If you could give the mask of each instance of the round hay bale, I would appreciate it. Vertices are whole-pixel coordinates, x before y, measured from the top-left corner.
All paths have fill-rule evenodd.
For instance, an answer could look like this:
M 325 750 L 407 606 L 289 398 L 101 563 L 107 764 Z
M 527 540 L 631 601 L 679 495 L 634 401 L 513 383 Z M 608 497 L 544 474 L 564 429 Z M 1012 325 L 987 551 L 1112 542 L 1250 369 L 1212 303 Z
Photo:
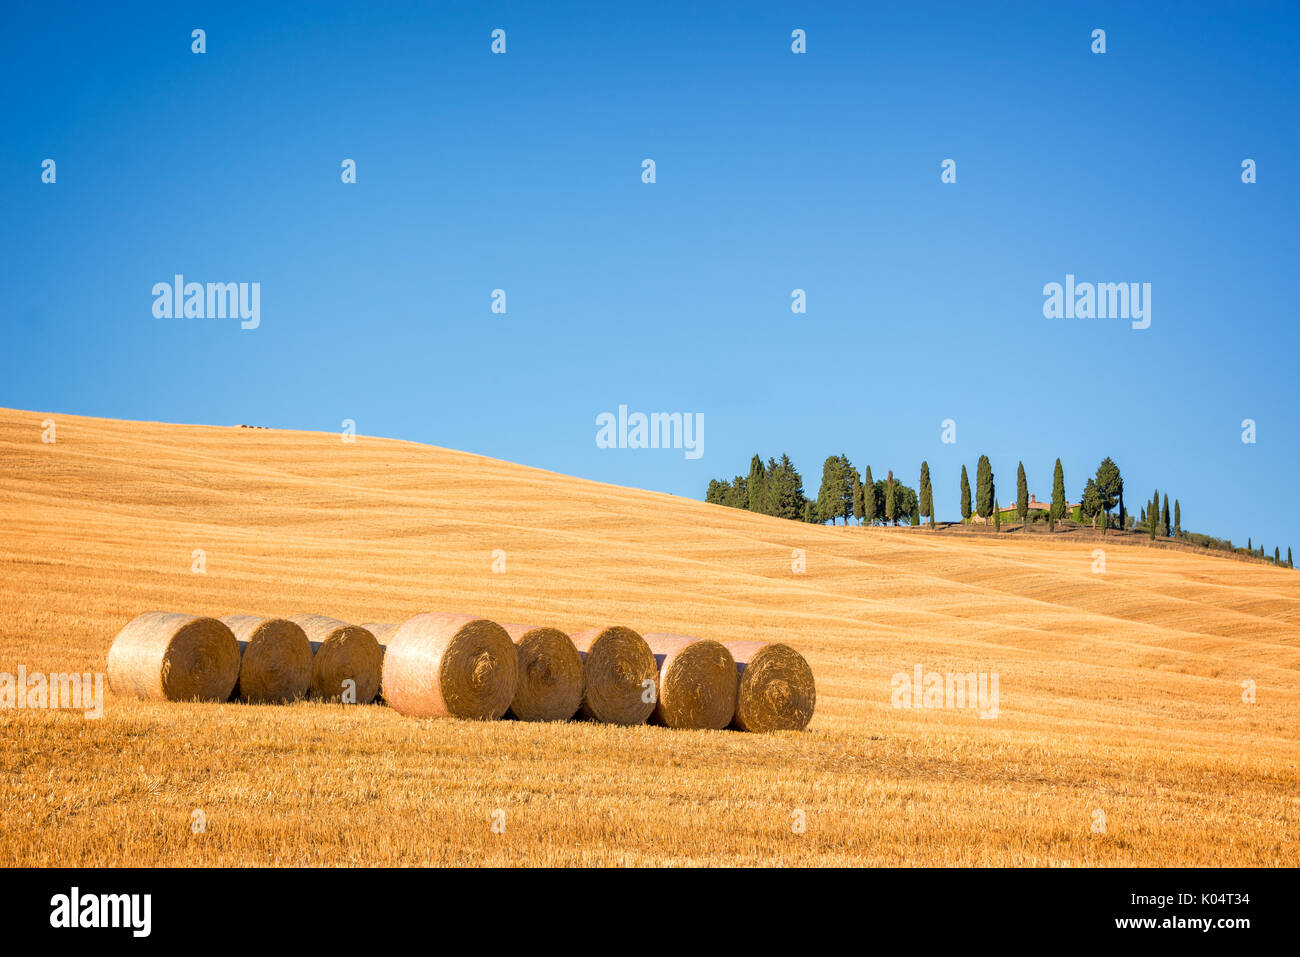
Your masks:
M 811 720 L 816 700 L 815 682 L 811 669 L 801 655 L 785 644 L 754 641 L 736 641 L 724 643 L 735 659 L 739 677 L 736 711 L 732 726 L 739 730 L 755 732 L 786 730 L 803 730 Z
M 380 647 L 381 655 L 381 679 L 380 686 L 376 695 L 376 701 L 384 701 L 382 681 L 382 666 L 387 647 L 399 625 L 395 623 L 366 623 L 361 626 L 372 633 Z
M 238 642 L 241 656 L 239 676 L 232 696 L 252 703 L 281 703 L 305 697 L 310 687 L 313 667 L 313 651 L 306 634 L 299 625 L 286 619 L 261 617 L 249 615 L 224 616 L 220 620 L 230 628 Z
M 655 723 L 674 728 L 722 730 L 732 722 L 736 708 L 738 673 L 734 658 L 724 645 L 716 641 L 666 633 L 651 633 L 644 636 L 659 666 L 658 696 L 651 719 Z
M 494 721 L 504 715 L 514 696 L 518 678 L 517 649 L 501 625 L 483 618 L 454 614 L 424 613 L 407 620 L 393 634 L 384 658 L 383 683 L 386 702 L 399 712 L 414 717 L 451 717 Z
M 108 653 L 106 669 L 110 687 L 116 694 L 131 695 L 148 700 L 189 701 L 227 701 L 239 675 L 240 659 L 239 646 L 231 630 L 218 619 L 157 611 L 142 614 L 133 619 L 117 634 Z
M 324 616 L 310 615 L 296 615 L 288 619 L 303 629 L 312 645 L 313 661 L 310 697 L 318 700 L 341 701 L 345 693 L 344 681 L 350 679 L 355 683 L 355 704 L 367 704 L 373 701 L 379 686 L 382 654 L 378 643 L 372 634 L 364 628 Z
M 518 685 L 509 710 L 516 719 L 526 721 L 563 721 L 572 718 L 581 704 L 584 684 L 582 659 L 569 636 L 556 628 L 507 624 L 502 626 L 515 644 L 518 652 Z
M 654 656 L 642 635 L 622 625 L 575 633 L 571 638 L 582 658 L 584 667 L 584 693 L 580 711 L 583 716 L 601 722 L 620 725 L 635 725 L 644 723 L 653 711 L 657 694 L 658 670 Z M 654 686 L 648 689 L 647 680 Z

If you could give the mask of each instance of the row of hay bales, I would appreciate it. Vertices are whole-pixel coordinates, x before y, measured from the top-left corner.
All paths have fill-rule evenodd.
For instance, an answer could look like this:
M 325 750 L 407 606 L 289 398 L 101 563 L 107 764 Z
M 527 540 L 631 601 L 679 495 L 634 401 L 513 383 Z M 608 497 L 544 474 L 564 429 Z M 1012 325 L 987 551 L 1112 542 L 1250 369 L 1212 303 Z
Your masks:
M 360 626 L 313 614 L 274 619 L 240 614 L 219 619 L 166 612 L 148 612 L 133 619 L 116 636 L 108 654 L 107 675 L 113 692 L 153 700 L 285 702 L 302 698 L 369 703 L 379 698 L 404 715 L 492 720 L 508 715 L 527 721 L 567 720 L 576 716 L 617 725 L 636 725 L 649 721 L 670 727 L 756 731 L 803 730 L 815 707 L 815 680 L 804 658 L 785 644 L 750 641 L 721 642 L 665 633 L 640 634 L 629 627 L 615 626 L 569 634 L 552 627 L 505 625 L 470 615 L 421 613 L 400 624 L 372 623 Z

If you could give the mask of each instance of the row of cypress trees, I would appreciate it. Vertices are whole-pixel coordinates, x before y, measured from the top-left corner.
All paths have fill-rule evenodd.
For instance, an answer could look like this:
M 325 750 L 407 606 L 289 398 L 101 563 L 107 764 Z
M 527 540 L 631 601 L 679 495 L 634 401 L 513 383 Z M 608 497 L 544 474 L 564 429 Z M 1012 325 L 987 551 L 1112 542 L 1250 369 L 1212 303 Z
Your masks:
M 856 519 L 863 524 L 936 523 L 932 482 L 928 461 L 921 462 L 918 491 L 900 482 L 890 470 L 884 479 L 875 480 L 869 464 L 861 475 L 845 454 L 827 456 L 817 496 L 809 499 L 804 490 L 802 476 L 786 453 L 765 463 L 758 454 L 753 455 L 748 475 L 737 475 L 731 480 L 710 480 L 705 501 L 778 517 L 820 524 Z M 1066 518 L 1083 521 L 1102 528 L 1145 529 L 1152 538 L 1183 538 L 1181 504 L 1156 490 L 1137 517 L 1127 514 L 1124 503 L 1124 484 L 1121 470 L 1109 456 L 1086 481 L 1080 501 L 1073 509 L 1067 499 L 1062 461 L 1057 457 L 1053 471 L 1052 494 L 1046 517 L 1049 532 Z M 1002 519 L 991 462 L 987 455 L 978 457 L 973 495 L 965 463 L 960 472 L 960 510 L 963 524 L 977 516 L 1000 531 Z M 1028 482 L 1022 461 L 1017 467 L 1015 513 L 1027 531 L 1030 517 Z M 1280 548 L 1275 548 L 1274 563 L 1281 564 Z M 1255 554 L 1253 543 L 1248 541 L 1247 552 Z M 1286 564 L 1291 567 L 1291 551 L 1288 547 Z M 1260 545 L 1258 556 L 1266 557 Z M 1117 510 L 1117 523 L 1111 516 Z

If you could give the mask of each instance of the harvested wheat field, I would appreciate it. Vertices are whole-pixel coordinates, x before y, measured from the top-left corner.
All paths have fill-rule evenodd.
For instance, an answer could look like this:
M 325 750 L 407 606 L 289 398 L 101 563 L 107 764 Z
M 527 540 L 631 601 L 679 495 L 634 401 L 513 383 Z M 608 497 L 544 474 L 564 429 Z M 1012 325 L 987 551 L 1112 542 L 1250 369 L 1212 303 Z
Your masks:
M 418 612 L 451 612 L 559 628 L 570 634 L 616 625 L 718 641 L 782 642 L 804 655 L 816 678 L 816 709 L 806 731 L 767 734 L 598 724 L 408 718 L 389 707 L 306 700 L 286 705 L 147 702 L 107 694 L 100 720 L 76 711 L 0 710 L 0 865 L 693 864 L 788 865 L 1300 865 L 1300 577 L 1285 569 L 1169 549 L 1115 544 L 1103 575 L 1091 573 L 1093 542 L 804 525 L 398 441 L 285 431 L 147 424 L 0 410 L 0 672 L 102 672 L 112 637 L 141 610 L 165 609 L 208 617 L 313 613 L 351 623 L 402 622 Z M 896 708 L 892 676 L 922 672 L 997 674 L 996 718 L 972 708 Z M 57 444 L 41 443 L 44 418 L 57 421 Z M 494 549 L 507 552 L 507 572 L 492 573 Z M 806 552 L 806 573 L 792 573 L 792 550 Z

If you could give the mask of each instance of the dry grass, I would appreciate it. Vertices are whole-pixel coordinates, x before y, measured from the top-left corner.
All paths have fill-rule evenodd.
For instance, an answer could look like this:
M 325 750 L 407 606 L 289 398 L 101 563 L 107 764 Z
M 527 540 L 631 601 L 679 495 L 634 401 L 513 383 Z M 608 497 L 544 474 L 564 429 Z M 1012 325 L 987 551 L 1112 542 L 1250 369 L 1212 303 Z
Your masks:
M 348 621 L 400 621 L 421 610 L 467 609 L 499 621 L 531 621 L 573 630 L 619 622 L 640 630 L 788 642 L 808 659 L 817 677 L 817 709 L 807 733 L 768 735 L 593 725 L 408 720 L 387 707 L 305 702 L 287 706 L 155 704 L 110 696 L 99 722 L 70 713 L 0 711 L 0 864 L 1007 864 L 1300 865 L 1300 578 L 1288 570 L 1167 549 L 1112 548 L 1106 575 L 1091 575 L 1093 543 L 809 527 L 655 494 L 600 485 L 449 451 L 363 437 L 347 445 L 335 435 L 151 425 L 58 416 L 58 444 L 40 444 L 42 414 L 0 411 L 0 670 L 101 671 L 112 635 L 140 609 L 283 615 L 304 607 Z M 890 678 L 919 664 L 934 671 L 998 671 L 1000 712 L 893 709 Z M 806 550 L 807 574 L 791 574 L 791 551 Z M 508 552 L 508 572 L 492 574 L 493 548 Z M 207 575 L 192 573 L 193 549 L 205 550 Z M 1241 683 L 1256 682 L 1258 703 L 1243 704 Z M 192 810 L 205 811 L 207 832 L 192 833 Z M 1094 810 L 1105 811 L 1106 833 L 1091 831 Z M 791 829 L 795 810 L 805 812 L 806 834 Z

